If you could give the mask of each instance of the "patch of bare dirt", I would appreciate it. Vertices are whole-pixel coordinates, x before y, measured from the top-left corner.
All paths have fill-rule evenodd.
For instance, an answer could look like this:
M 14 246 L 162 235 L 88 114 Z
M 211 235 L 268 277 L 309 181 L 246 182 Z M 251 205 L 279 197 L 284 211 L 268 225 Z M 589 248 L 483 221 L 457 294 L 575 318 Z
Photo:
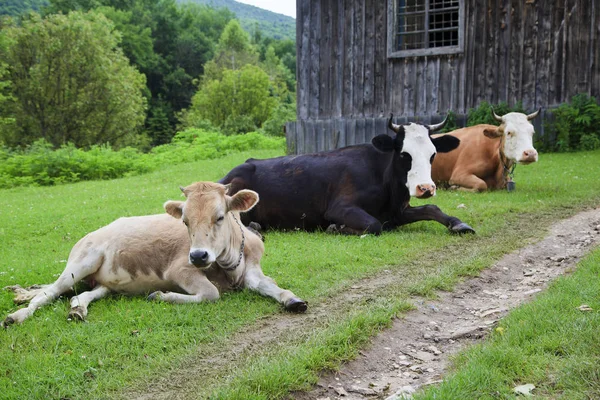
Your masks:
M 440 292 L 437 300 L 429 301 L 418 298 L 413 299 L 417 309 L 396 320 L 391 328 L 378 335 L 367 350 L 363 351 L 357 359 L 345 365 L 340 371 L 323 376 L 315 389 L 310 392 L 293 394 L 294 399 L 335 399 L 356 400 L 380 398 L 395 399 L 410 398 L 410 394 L 422 387 L 441 382 L 449 364 L 449 357 L 485 336 L 508 311 L 530 300 L 537 293 L 543 290 L 551 280 L 572 270 L 577 262 L 592 248 L 600 243 L 600 209 L 583 212 L 552 226 L 550 234 L 543 240 L 508 255 L 476 277 L 457 285 L 453 292 Z

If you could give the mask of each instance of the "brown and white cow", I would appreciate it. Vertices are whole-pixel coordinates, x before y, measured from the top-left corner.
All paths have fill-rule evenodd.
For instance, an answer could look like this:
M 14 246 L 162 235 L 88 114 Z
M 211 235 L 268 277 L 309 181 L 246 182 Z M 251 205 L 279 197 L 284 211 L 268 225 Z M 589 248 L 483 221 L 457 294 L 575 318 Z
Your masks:
M 540 110 L 528 115 L 522 113 L 512 112 L 500 117 L 492 111 L 496 120 L 500 122 L 500 126 L 482 124 L 455 130 L 447 134 L 460 138 L 460 144 L 456 149 L 450 152 L 437 154 L 432 165 L 432 179 L 439 184 L 445 184 L 467 190 L 482 191 L 489 189 L 501 189 L 506 187 L 511 173 L 516 164 L 529 164 L 538 161 L 538 154 L 533 145 L 534 126 L 529 122 L 539 114 Z
M 263 242 L 257 235 L 241 224 L 239 213 L 250 210 L 259 200 L 257 192 L 243 190 L 230 197 L 226 195 L 227 187 L 221 184 L 209 182 L 199 182 L 182 189 L 186 201 L 167 201 L 164 206 L 167 214 L 122 218 L 85 236 L 72 249 L 65 269 L 54 284 L 24 289 L 18 286 L 8 287 L 17 293 L 16 302 L 30 301 L 29 305 L 9 315 L 2 324 L 21 323 L 33 314 L 36 309 L 51 302 L 78 282 L 85 280 L 94 288 L 71 298 L 70 318 L 82 320 L 87 316 L 89 303 L 113 292 L 132 295 L 152 292 L 147 299 L 178 303 L 194 303 L 219 299 L 219 291 L 213 282 L 217 282 L 222 287 L 244 287 L 274 298 L 291 311 L 304 312 L 308 306 L 290 291 L 279 288 L 273 280 L 263 274 L 260 263 L 264 250 Z

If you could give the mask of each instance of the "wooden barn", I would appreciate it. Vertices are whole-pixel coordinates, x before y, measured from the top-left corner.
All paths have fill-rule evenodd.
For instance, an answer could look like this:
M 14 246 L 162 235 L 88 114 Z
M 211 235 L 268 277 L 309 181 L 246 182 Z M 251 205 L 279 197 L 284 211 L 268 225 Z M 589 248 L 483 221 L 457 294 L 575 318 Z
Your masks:
M 326 150 L 369 141 L 375 135 L 386 131 L 386 118 L 392 112 L 400 123 L 407 121 L 439 122 L 448 110 L 454 111 L 463 121 L 467 112 L 485 100 L 493 104 L 503 101 L 513 105 L 520 101 L 529 113 L 540 106 L 544 111 L 570 99 L 574 94 L 585 93 L 595 96 L 600 95 L 600 0 L 297 0 L 297 120 L 286 125 L 288 152 L 297 154 Z M 538 131 L 544 128 L 539 118 L 535 123 Z

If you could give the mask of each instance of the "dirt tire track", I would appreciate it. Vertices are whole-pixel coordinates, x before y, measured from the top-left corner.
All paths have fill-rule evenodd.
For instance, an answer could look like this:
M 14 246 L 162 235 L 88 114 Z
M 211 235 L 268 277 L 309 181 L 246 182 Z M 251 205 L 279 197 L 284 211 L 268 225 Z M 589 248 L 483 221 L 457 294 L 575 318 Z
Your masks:
M 440 292 L 437 301 L 427 301 L 420 298 L 413 299 L 417 309 L 396 320 L 391 328 L 384 331 L 373 339 L 369 349 L 362 351 L 358 359 L 346 364 L 340 371 L 323 375 L 314 391 L 305 393 L 296 393 L 291 397 L 297 399 L 337 399 L 356 400 L 380 398 L 393 399 L 410 398 L 410 394 L 420 387 L 440 382 L 449 365 L 449 358 L 463 348 L 483 338 L 508 311 L 528 301 L 537 293 L 543 290 L 551 280 L 572 270 L 578 261 L 595 246 L 600 245 L 600 208 L 583 212 L 553 225 L 548 236 L 544 239 L 507 255 L 491 267 L 485 270 L 477 277 L 458 284 L 452 292 Z
M 477 277 L 456 286 L 455 292 L 441 293 L 438 301 L 426 301 L 422 298 L 412 298 L 418 310 L 406 314 L 394 322 L 393 327 L 380 333 L 372 342 L 370 349 L 362 352 L 360 358 L 347 364 L 337 374 L 325 374 L 314 391 L 293 393 L 290 398 L 305 399 L 328 398 L 358 399 L 379 397 L 384 398 L 409 384 L 413 388 L 436 381 L 446 368 L 448 355 L 453 354 L 465 344 L 483 336 L 493 323 L 485 325 L 480 321 L 473 330 L 475 321 L 481 320 L 477 314 L 483 306 L 489 309 L 490 297 L 496 298 L 493 287 L 495 281 L 506 281 L 509 286 L 517 282 L 528 289 L 537 291 L 553 278 L 574 265 L 589 247 L 600 242 L 600 234 L 593 230 L 600 222 L 600 208 L 578 214 L 553 226 L 550 235 L 544 240 L 509 255 Z M 258 352 L 286 341 L 290 335 L 298 336 L 327 325 L 328 316 L 349 310 L 356 301 L 374 297 L 391 285 L 397 285 L 406 279 L 406 270 L 396 268 L 353 283 L 337 294 L 317 304 L 309 304 L 309 313 L 301 315 L 284 313 L 267 316 L 229 338 L 222 338 L 237 345 L 222 352 L 219 346 L 201 345 L 197 351 L 159 377 L 151 377 L 117 396 L 129 399 L 176 399 L 199 398 L 199 391 L 213 378 L 223 378 L 233 374 L 237 365 Z M 483 321 L 496 321 L 510 309 L 532 295 L 521 296 L 513 301 L 513 294 L 522 293 L 514 288 L 507 292 L 506 306 L 501 306 L 501 311 L 490 314 Z M 435 252 L 426 260 L 419 260 L 420 263 L 435 265 L 443 255 L 449 259 L 460 256 L 466 250 L 454 245 Z M 423 346 L 436 346 L 441 353 L 429 362 L 414 362 L 413 356 L 428 352 Z M 464 303 L 471 301 L 471 295 L 481 290 L 491 292 L 482 297 L 481 307 L 473 303 L 469 311 L 465 311 Z M 541 252 L 544 260 L 552 262 L 548 257 L 566 257 L 551 268 L 534 262 Z M 406 370 L 399 363 L 401 355 L 405 357 L 411 376 L 399 379 L 395 375 Z M 439 331 L 430 322 L 436 316 L 442 316 L 453 323 L 448 326 L 439 322 Z M 523 270 L 529 268 L 540 269 L 535 278 L 524 281 Z M 424 372 L 412 371 L 409 367 L 418 364 Z M 445 332 L 463 337 L 453 339 L 444 337 Z M 557 238 L 565 247 L 553 247 Z M 348 395 L 340 396 L 338 391 L 341 386 Z M 424 340 L 423 327 L 429 333 L 428 339 Z M 511 264 L 506 271 L 499 265 Z M 427 368 L 434 368 L 432 373 L 427 372 Z

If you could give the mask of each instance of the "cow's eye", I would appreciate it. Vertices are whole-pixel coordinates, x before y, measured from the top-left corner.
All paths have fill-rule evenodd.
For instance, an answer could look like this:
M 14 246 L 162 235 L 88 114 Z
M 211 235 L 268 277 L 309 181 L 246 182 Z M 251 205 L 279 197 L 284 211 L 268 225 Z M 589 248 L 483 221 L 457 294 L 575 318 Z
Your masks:
M 405 152 L 401 152 L 400 155 L 400 157 L 405 158 L 408 154 Z
M 224 216 L 220 216 L 217 218 L 217 222 L 220 222 L 224 220 Z
M 182 220 L 183 224 L 186 226 L 188 226 L 188 222 L 186 220 Z
M 513 132 L 509 132 L 511 131 L 507 132 L 507 136 L 510 137 L 513 135 Z
M 436 154 L 435 153 L 431 156 L 430 161 L 431 165 L 432 164 L 434 160 Z

